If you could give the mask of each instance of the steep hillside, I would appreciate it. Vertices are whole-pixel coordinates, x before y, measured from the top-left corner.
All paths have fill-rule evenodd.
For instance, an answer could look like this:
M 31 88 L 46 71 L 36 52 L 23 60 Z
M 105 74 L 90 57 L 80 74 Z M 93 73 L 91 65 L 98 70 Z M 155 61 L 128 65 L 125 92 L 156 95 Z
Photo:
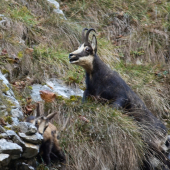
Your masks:
M 76 49 L 81 44 L 81 33 L 83 28 L 93 28 L 97 31 L 98 47 L 98 53 L 102 60 L 109 65 L 112 69 L 116 70 L 127 83 L 141 98 L 152 112 L 158 117 L 163 120 L 168 128 L 170 127 L 170 69 L 169 65 L 170 55 L 169 39 L 170 33 L 170 3 L 168 0 L 156 1 L 147 0 L 139 1 L 125 0 L 112 1 L 114 0 L 68 1 L 69 0 L 58 1 L 66 17 L 53 11 L 57 8 L 45 0 L 1 0 L 0 11 L 0 69 L 2 73 L 6 75 L 14 90 L 15 94 L 21 105 L 26 118 L 28 115 L 26 108 L 30 103 L 34 106 L 36 102 L 29 100 L 33 84 L 39 83 L 44 85 L 49 78 L 55 78 L 59 79 L 69 86 L 85 89 L 84 74 L 84 70 L 80 67 L 70 64 L 68 58 L 68 54 Z M 80 97 L 73 96 L 69 99 L 66 99 L 58 95 L 52 103 L 44 103 L 45 113 L 55 111 L 59 111 L 53 122 L 59 129 L 62 129 L 60 137 L 61 144 L 67 158 L 66 170 L 91 170 L 108 169 L 137 170 L 141 165 L 144 154 L 148 152 L 148 147 L 141 138 L 142 135 L 152 135 L 153 132 L 148 130 L 138 124 L 130 117 L 110 108 L 107 104 L 103 105 L 94 100 L 90 100 L 86 103 L 82 105 Z M 45 169 L 45 164 L 40 164 L 39 169 Z M 31 107 L 31 115 L 35 107 Z M 59 168 L 54 164 L 53 169 Z M 0 117 L 6 119 L 2 113 Z M 63 131 L 63 127 L 67 121 L 67 124 Z M 7 105 L 3 99 L 2 104 Z M 10 108 L 8 112 L 10 115 Z M 3 94 L 3 88 L 1 90 Z

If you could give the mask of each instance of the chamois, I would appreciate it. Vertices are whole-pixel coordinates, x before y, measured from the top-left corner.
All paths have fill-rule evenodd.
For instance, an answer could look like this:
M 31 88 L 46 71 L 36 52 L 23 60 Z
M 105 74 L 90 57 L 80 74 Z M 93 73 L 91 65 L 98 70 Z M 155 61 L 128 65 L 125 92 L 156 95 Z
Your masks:
M 106 99 L 112 107 L 118 109 L 122 109 L 129 112 L 129 115 L 133 117 L 137 122 L 141 123 L 147 123 L 148 129 L 152 128 L 158 135 L 159 143 L 158 145 L 156 140 L 151 142 L 151 140 L 148 136 L 148 139 L 145 139 L 147 143 L 161 158 L 162 162 L 170 167 L 170 163 L 161 151 L 159 146 L 162 141 L 166 139 L 167 132 L 166 128 L 163 123 L 152 114 L 148 109 L 144 103 L 139 97 L 126 83 L 118 74 L 117 72 L 112 70 L 98 57 L 97 52 L 97 40 L 95 35 L 93 33 L 91 44 L 88 37 L 91 31 L 97 32 L 93 29 L 84 28 L 82 32 L 82 43 L 79 48 L 75 51 L 69 54 L 69 60 L 71 64 L 75 64 L 80 66 L 84 68 L 86 75 L 86 89 L 83 95 L 83 103 L 87 98 L 89 96 L 93 96 L 97 98 Z M 85 35 L 85 31 L 87 31 L 86 33 Z
M 36 117 L 34 116 L 29 116 L 26 121 L 31 123 L 37 127 L 37 131 L 41 134 L 43 135 L 43 139 L 42 143 L 40 147 L 40 154 L 42 157 L 44 161 L 47 165 L 50 165 L 51 161 L 50 157 L 54 157 L 61 162 L 63 162 L 65 161 L 65 157 L 64 153 L 60 147 L 59 145 L 58 134 L 59 133 L 56 127 L 51 123 L 48 121 L 51 119 L 55 116 L 56 112 L 48 115 L 47 117 L 43 116 Z

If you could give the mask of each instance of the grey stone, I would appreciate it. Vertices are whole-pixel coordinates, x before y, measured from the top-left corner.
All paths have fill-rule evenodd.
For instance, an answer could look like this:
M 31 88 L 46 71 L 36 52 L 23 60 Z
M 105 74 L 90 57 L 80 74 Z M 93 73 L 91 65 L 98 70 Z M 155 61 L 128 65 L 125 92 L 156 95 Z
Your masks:
M 0 165 L 4 166 L 8 165 L 11 159 L 9 154 L 0 154 Z
M 11 109 L 11 113 L 13 117 L 16 117 L 20 119 L 23 119 L 23 113 L 22 113 L 20 105 L 18 101 L 17 101 L 13 92 L 10 84 L 6 78 L 1 72 L 0 70 L 0 79 L 5 86 L 7 86 L 9 90 L 8 90 L 4 93 L 3 94 L 3 95 L 6 99 L 8 101 L 12 104 Z M 4 112 L 5 110 L 3 112 L 3 114 L 5 114 L 8 112 Z M 4 108 L 4 106 L 2 107 Z M 2 110 L 1 108 L 0 110 Z
M 55 7 L 53 11 L 56 13 L 61 15 L 63 19 L 67 20 L 62 10 L 60 10 L 60 6 L 58 2 L 55 0 L 47 0 L 49 3 L 50 4 Z
M 41 143 L 43 139 L 42 135 L 41 135 L 38 133 L 37 133 L 33 135 L 27 135 L 24 133 L 19 133 L 19 136 L 25 141 L 35 144 L 40 144 Z
M 10 142 L 8 142 L 8 141 L 4 139 L 0 139 L 0 153 L 4 153 L 8 154 L 12 155 L 10 154 L 20 155 L 22 152 L 22 147 L 17 144 Z
M 0 124 L 0 132 L 5 132 L 6 131 Z
M 17 135 L 16 134 L 13 138 L 13 142 L 14 142 L 22 147 L 26 146 L 25 145 L 25 142 L 21 140 L 21 138 Z
M 1 138 L 6 139 L 8 138 L 8 137 L 7 133 L 1 133 L 0 135 L 0 139 L 3 139 Z
M 37 128 L 32 124 L 27 122 L 20 122 L 18 125 L 19 128 L 21 132 L 26 134 L 27 135 L 31 135 L 36 133 L 37 132 Z
M 8 130 L 7 129 L 6 134 L 11 138 L 17 135 L 16 132 L 15 132 L 12 130 Z
M 0 22 L 0 26 L 2 29 L 6 29 L 5 30 L 10 28 L 11 26 L 10 19 L 6 17 L 3 16 L 1 21 Z
M 13 126 L 17 126 L 19 123 L 19 121 L 17 117 L 11 117 L 13 122 L 12 124 Z
M 17 2 L 24 6 L 27 6 L 28 4 L 29 3 L 25 0 L 16 0 Z
M 22 141 L 20 137 L 12 130 L 8 130 L 4 133 L 1 133 L 0 136 L 1 140 L 2 138 L 6 139 L 10 139 L 8 138 L 12 139 L 13 142 L 21 146 L 22 147 L 26 146 L 25 145 L 24 141 Z
M 39 153 L 39 145 L 35 145 L 30 143 L 25 143 L 25 147 L 24 152 L 22 156 L 22 157 L 27 158 L 31 158 L 35 156 Z
M 24 163 L 22 163 L 20 168 L 22 168 L 22 170 L 35 170 L 35 168 L 31 166 L 30 166 L 27 164 L 23 162 Z
M 14 108 L 16 109 L 11 109 L 11 113 L 12 117 L 17 117 L 19 119 L 23 119 L 23 115 L 22 111 L 18 108 Z
M 14 153 L 12 156 L 11 154 L 11 159 L 14 159 L 12 160 L 20 158 L 21 156 L 21 154 L 16 155 L 18 154 L 15 155 Z
M 2 133 L 0 134 L 0 138 L 10 139 L 9 138 L 11 139 L 15 136 L 19 136 L 12 130 L 8 130 L 4 133 Z
M 6 109 L 6 106 L 5 105 L 1 105 L 0 108 L 0 110 L 2 110 Z

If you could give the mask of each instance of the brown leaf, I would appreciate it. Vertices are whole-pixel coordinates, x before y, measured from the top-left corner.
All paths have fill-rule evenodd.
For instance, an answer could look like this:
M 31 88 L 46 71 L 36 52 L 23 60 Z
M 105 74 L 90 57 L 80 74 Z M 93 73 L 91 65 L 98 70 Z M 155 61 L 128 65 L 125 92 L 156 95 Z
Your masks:
M 8 54 L 6 49 L 3 49 L 1 53 L 1 55 L 7 55 Z
M 52 92 L 45 90 L 44 91 L 40 91 L 40 95 L 42 99 L 46 102 L 51 102 L 56 98 L 56 94 Z
M 32 102 L 32 98 L 30 97 L 29 96 L 26 100 L 28 105 L 29 104 Z
M 28 104 L 28 105 L 24 107 L 24 113 L 28 115 L 30 115 L 36 107 L 36 105 L 34 104 Z
M 33 48 L 26 48 L 25 53 L 31 55 L 32 55 L 32 54 L 34 50 Z
M 3 118 L 0 118 L 0 125 L 4 126 L 7 125 Z

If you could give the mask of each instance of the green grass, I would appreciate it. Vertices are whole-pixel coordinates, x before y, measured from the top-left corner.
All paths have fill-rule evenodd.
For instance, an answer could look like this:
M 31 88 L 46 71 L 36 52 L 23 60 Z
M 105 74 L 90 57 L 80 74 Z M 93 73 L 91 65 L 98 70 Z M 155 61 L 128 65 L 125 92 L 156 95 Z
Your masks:
M 31 26 L 33 26 L 37 24 L 38 23 L 35 16 L 28 10 L 26 6 L 15 6 L 17 7 L 13 7 L 9 9 L 8 10 L 9 13 L 11 18 L 15 20 L 18 20 L 24 23 L 30 27 Z

